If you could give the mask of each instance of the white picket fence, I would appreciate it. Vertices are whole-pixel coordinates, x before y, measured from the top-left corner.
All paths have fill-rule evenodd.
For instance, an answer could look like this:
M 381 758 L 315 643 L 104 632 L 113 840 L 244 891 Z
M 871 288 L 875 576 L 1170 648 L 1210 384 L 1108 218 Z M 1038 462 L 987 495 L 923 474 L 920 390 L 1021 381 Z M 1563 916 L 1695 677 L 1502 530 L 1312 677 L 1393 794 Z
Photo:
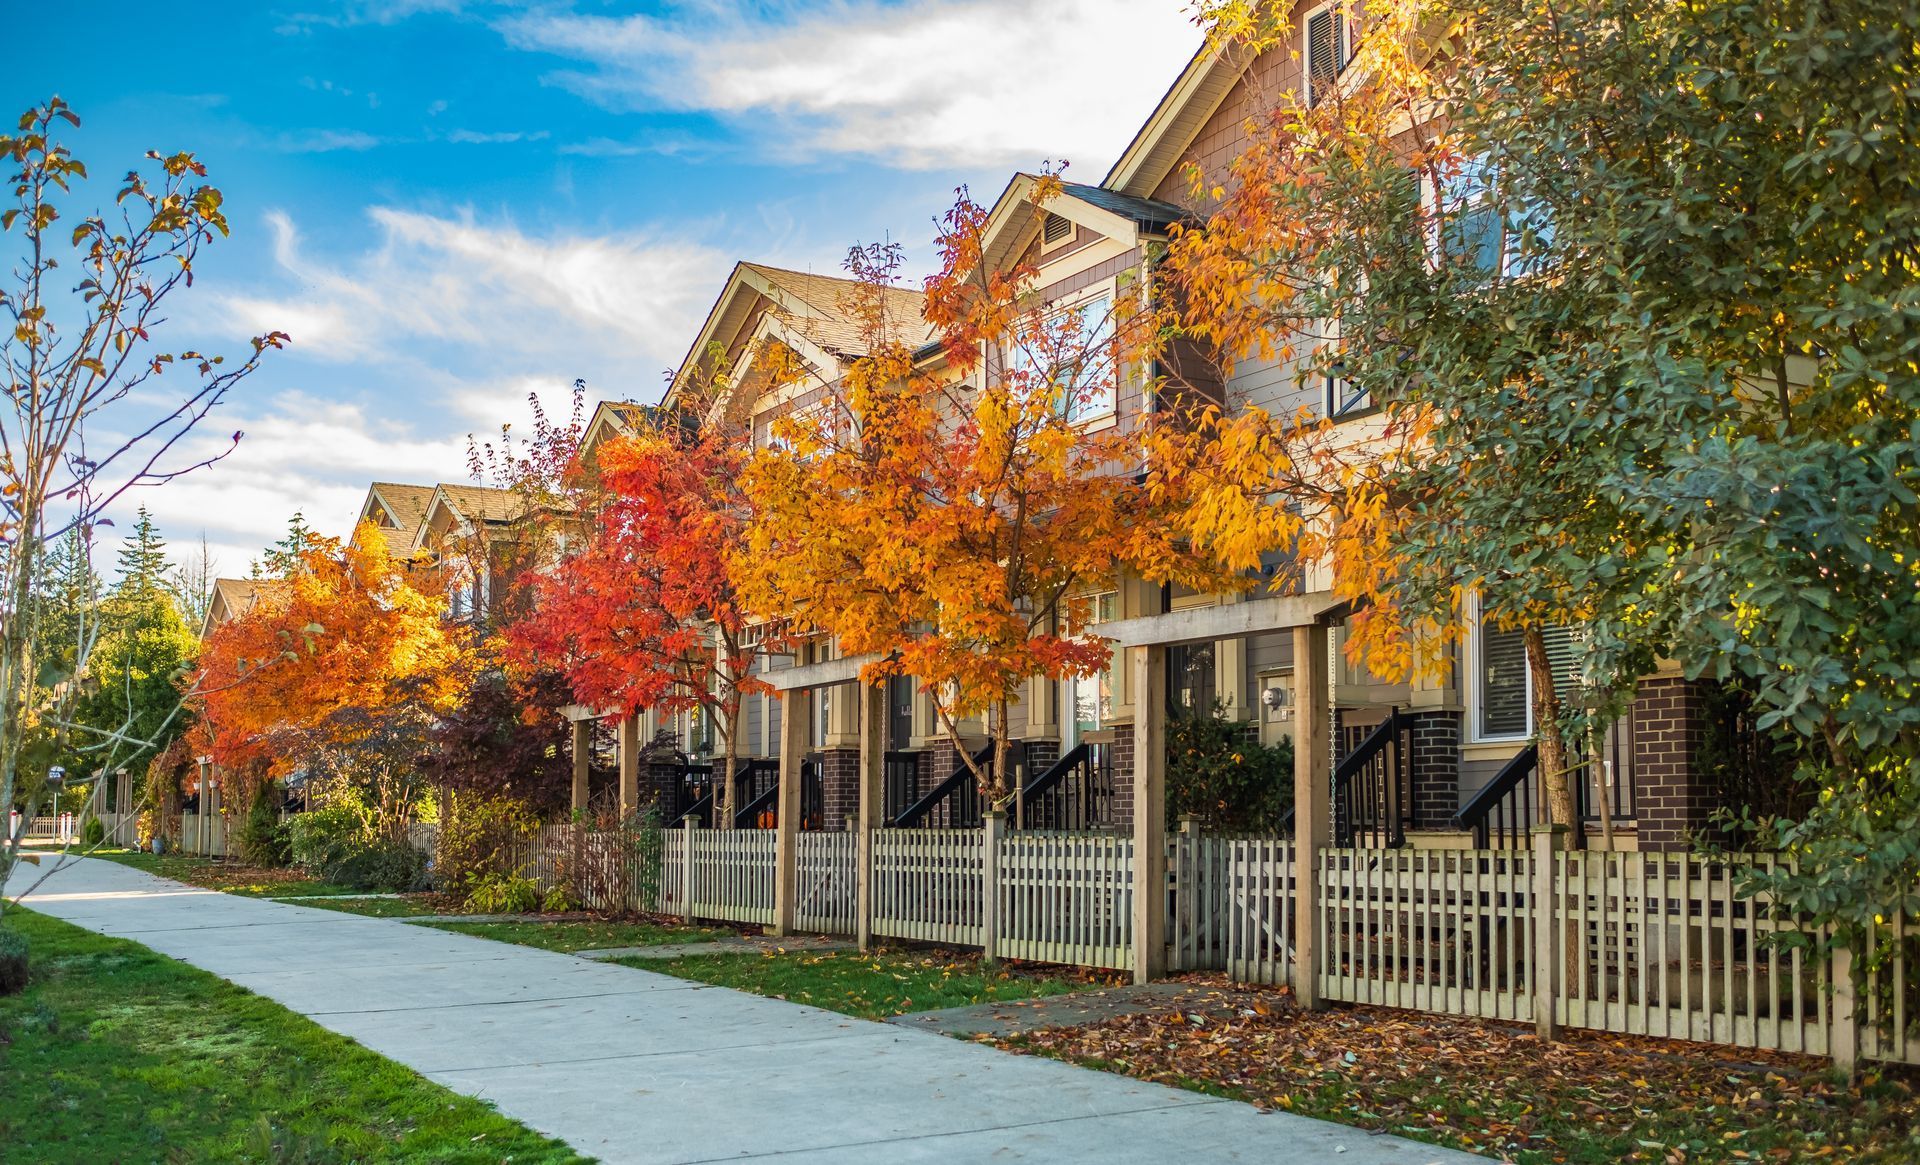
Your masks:
M 1189 827 L 1168 841 L 1167 953 L 1170 970 L 1224 970 L 1237 981 L 1298 986 L 1310 972 L 1323 999 L 1514 1022 L 1533 1022 L 1545 1006 L 1561 1026 L 1820 1055 L 1832 1054 L 1837 1033 L 1856 1020 L 1862 1056 L 1920 1064 L 1920 1019 L 1911 967 L 1920 957 L 1920 927 L 1901 919 L 1888 923 L 1900 953 L 1861 982 L 1858 1009 L 1845 1008 L 1833 957 L 1805 942 L 1781 942 L 1794 928 L 1764 899 L 1737 891 L 1741 864 L 1771 859 L 1547 850 L 1321 849 L 1314 858 L 1316 893 L 1311 913 L 1299 915 L 1297 851 L 1287 838 L 1203 836 Z M 885 938 L 986 948 L 1003 957 L 1123 970 L 1133 965 L 1134 858 L 1132 838 L 1110 833 L 1000 832 L 983 829 L 884 829 L 874 832 L 870 933 Z M 667 832 L 656 909 L 693 918 L 765 924 L 774 922 L 775 831 L 674 829 Z M 857 933 L 857 834 L 836 832 L 797 835 L 794 922 L 801 931 L 845 935 Z M 1303 968 L 1296 957 L 1303 926 L 1311 928 L 1315 965 Z M 565 843 L 562 830 L 535 848 L 547 853 Z
M 25 819 L 16 811 L 9 811 L 9 838 L 17 837 L 27 841 L 44 840 L 69 843 L 78 837 L 78 822 L 74 814 L 38 815 L 30 819 Z

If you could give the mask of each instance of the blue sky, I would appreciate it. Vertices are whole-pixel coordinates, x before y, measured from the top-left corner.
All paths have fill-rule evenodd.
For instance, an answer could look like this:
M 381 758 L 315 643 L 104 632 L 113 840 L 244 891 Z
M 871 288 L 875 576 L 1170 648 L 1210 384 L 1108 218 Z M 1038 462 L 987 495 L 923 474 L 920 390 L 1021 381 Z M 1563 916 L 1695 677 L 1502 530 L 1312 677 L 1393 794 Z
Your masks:
M 10 53 L 0 95 L 13 111 L 58 92 L 84 117 L 70 141 L 95 174 L 114 179 L 146 148 L 194 150 L 225 194 L 234 234 L 206 255 L 195 287 L 173 311 L 172 342 L 237 353 L 247 335 L 284 329 L 295 342 L 238 390 L 206 435 L 246 431 L 239 450 L 215 468 L 140 494 L 178 550 L 206 534 L 225 573 L 237 574 L 298 508 L 321 530 L 344 534 L 370 479 L 465 481 L 465 439 L 523 419 L 530 390 L 557 404 L 575 377 L 599 396 L 653 400 L 737 258 L 835 274 L 849 245 L 889 237 L 925 256 L 931 221 L 961 182 L 990 199 L 1014 170 L 1065 157 L 1075 179 L 1097 181 L 1200 41 L 1179 0 L 905 0 L 821 3 L 489 4 L 439 0 L 350 3 L 266 2 L 198 7 L 192 20 L 155 19 L 151 4 L 49 4 L 32 20 L 49 52 Z M 94 183 L 93 203 L 111 199 L 106 181 Z

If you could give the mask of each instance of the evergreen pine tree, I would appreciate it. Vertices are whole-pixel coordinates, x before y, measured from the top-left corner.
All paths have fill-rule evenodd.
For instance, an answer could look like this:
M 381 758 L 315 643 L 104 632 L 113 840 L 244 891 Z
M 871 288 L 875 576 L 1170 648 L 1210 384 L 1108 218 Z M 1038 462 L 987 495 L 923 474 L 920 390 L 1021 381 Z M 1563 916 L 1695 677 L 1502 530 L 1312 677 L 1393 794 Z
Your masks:
M 120 574 L 119 590 L 124 595 L 145 598 L 165 587 L 168 564 L 165 541 L 161 538 L 148 511 L 143 505 L 138 511 L 134 530 L 126 540 L 118 555 Z

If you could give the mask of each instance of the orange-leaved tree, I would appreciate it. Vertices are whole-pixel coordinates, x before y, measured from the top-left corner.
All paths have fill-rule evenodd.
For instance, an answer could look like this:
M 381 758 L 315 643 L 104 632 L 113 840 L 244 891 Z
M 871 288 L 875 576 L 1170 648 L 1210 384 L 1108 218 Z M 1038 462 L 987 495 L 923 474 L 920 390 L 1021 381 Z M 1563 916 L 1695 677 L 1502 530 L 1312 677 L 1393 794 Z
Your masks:
M 666 407 L 630 411 L 630 431 L 596 446 L 589 464 L 576 457 L 566 473 L 570 537 L 564 557 L 534 579 L 533 613 L 505 629 L 514 657 L 523 666 L 556 668 L 565 675 L 579 702 L 604 713 L 629 717 L 646 708 L 670 713 L 697 709 L 713 723 L 722 745 L 724 775 L 737 768 L 745 699 L 769 688 L 755 675 L 762 656 L 783 649 L 779 623 L 750 620 L 729 566 L 752 514 L 741 480 L 749 452 L 748 436 L 706 390 L 683 383 Z M 734 782 L 728 776 L 716 781 L 714 820 L 724 829 L 734 822 Z
M 202 646 L 194 685 L 213 761 L 230 770 L 264 759 L 280 774 L 302 765 L 342 774 L 368 793 L 378 827 L 403 832 L 411 806 L 411 763 L 435 713 L 457 698 L 467 673 L 465 633 L 444 621 L 445 599 L 436 571 L 424 564 L 394 560 L 377 530 L 365 525 L 349 544 L 318 536 L 290 560 L 282 578 L 264 580 L 253 608 L 214 629 Z
M 821 404 L 778 421 L 775 446 L 758 451 L 747 482 L 758 512 L 738 567 L 754 610 L 786 615 L 797 633 L 828 634 L 847 655 L 873 655 L 861 679 L 911 675 L 930 698 L 941 728 L 957 741 L 964 720 L 982 717 L 994 749 L 984 765 L 961 751 L 983 794 L 998 805 L 1010 800 L 1010 710 L 1032 680 L 1090 676 L 1108 663 L 1111 648 L 1088 629 L 1087 594 L 1111 588 L 1123 572 L 1215 590 L 1242 582 L 1181 543 L 1172 473 L 1156 492 L 1140 478 L 1152 413 L 1097 425 L 1086 418 L 1111 403 L 1130 374 L 1118 334 L 1131 324 L 1127 305 L 1099 320 L 1041 302 L 1032 265 L 990 266 L 983 256 L 988 213 L 963 192 L 942 220 L 940 270 L 926 281 L 925 318 L 938 343 L 922 344 L 923 329 L 891 310 L 900 254 L 890 246 L 855 249 L 848 264 L 859 288 L 847 306 L 864 330 L 864 354 L 824 389 Z M 1058 176 L 1044 175 L 1033 194 L 1037 206 L 1060 194 Z

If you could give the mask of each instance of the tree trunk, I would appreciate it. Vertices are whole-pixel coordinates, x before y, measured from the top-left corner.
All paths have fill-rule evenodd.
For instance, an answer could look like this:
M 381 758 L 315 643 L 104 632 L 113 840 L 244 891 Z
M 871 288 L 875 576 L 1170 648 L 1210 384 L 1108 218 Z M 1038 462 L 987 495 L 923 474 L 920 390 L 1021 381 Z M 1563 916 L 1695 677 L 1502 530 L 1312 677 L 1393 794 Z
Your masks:
M 1559 727 L 1561 707 L 1554 683 L 1542 628 L 1538 623 L 1528 623 L 1522 631 L 1533 692 L 1533 717 L 1536 730 L 1538 761 L 1550 822 L 1573 830 L 1576 810 L 1568 769 L 1567 749 Z M 1565 843 L 1571 845 L 1571 831 Z
M 1009 702 L 1003 698 L 995 704 L 993 712 L 993 737 L 994 751 L 991 772 L 992 786 L 989 792 L 990 808 L 1001 808 L 1011 799 L 1009 766 L 1010 748 Z
M 715 795 L 716 816 L 725 823 L 716 822 L 716 827 L 730 829 L 734 827 L 735 813 L 735 773 L 737 765 L 738 739 L 741 715 L 737 699 L 727 710 L 723 744 L 723 768 L 715 773 Z

